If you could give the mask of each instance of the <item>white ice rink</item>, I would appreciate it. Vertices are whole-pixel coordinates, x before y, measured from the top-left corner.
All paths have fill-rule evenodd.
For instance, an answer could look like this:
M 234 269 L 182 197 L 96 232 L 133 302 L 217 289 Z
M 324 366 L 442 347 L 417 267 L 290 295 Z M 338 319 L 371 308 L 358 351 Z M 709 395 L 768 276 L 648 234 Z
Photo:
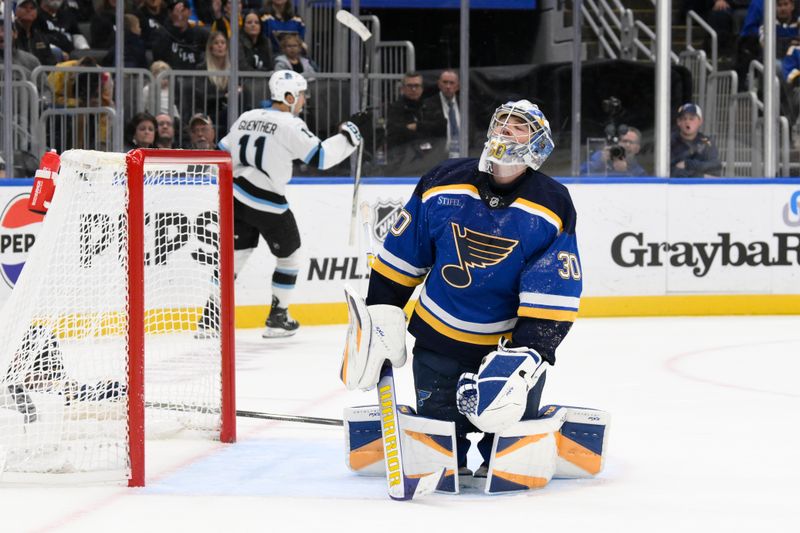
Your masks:
M 357 477 L 345 469 L 342 428 L 239 418 L 238 443 L 230 445 L 193 440 L 148 442 L 147 488 L 133 489 L 117 486 L 43 487 L 0 486 L 0 533 L 55 531 L 96 532 L 330 532 L 511 532 L 522 531 L 597 532 L 800 532 L 800 317 L 680 318 L 579 319 L 559 351 L 559 363 L 549 374 L 542 402 L 588 406 L 610 411 L 612 418 L 605 470 L 594 480 L 555 480 L 543 489 L 518 495 L 488 497 L 474 490 L 457 496 L 436 495 L 406 504 L 388 500 L 382 479 Z M 340 418 L 343 406 L 374 402 L 372 394 L 347 393 L 337 378 L 344 327 L 306 327 L 292 340 L 265 341 L 255 329 L 237 331 L 238 409 Z M 414 404 L 409 365 L 398 373 L 401 403 Z

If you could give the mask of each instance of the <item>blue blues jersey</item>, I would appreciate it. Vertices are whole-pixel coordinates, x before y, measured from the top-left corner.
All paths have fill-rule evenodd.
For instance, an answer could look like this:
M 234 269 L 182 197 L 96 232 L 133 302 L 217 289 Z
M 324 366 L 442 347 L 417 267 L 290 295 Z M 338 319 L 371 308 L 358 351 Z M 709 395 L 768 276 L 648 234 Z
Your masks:
M 580 262 L 575 233 L 576 214 L 569 193 L 565 187 L 542 173 L 530 170 L 505 189 L 493 184 L 491 176 L 478 171 L 478 159 L 450 159 L 421 178 L 411 198 L 391 230 L 374 264 L 367 303 L 405 304 L 417 285 L 423 285 L 409 325 L 418 345 L 457 358 L 476 361 L 495 348 L 500 336 L 512 336 L 514 343 L 535 348 L 549 361 L 554 362 L 556 348 L 568 331 L 577 314 L 582 286 Z

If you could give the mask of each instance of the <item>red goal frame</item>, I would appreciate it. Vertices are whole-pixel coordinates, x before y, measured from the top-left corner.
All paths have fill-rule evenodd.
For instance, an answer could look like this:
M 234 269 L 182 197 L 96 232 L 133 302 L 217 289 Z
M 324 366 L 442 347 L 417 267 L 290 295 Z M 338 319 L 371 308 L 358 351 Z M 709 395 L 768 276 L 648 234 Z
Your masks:
M 220 442 L 233 443 L 236 439 L 234 314 L 233 223 L 233 189 L 232 162 L 228 152 L 213 150 L 171 150 L 137 149 L 128 153 L 126 159 L 128 195 L 128 280 L 129 316 L 128 353 L 129 358 L 128 379 L 128 429 L 130 465 L 131 471 L 128 486 L 137 487 L 145 485 L 145 416 L 144 375 L 145 356 L 144 352 L 145 330 L 144 271 L 144 168 L 146 163 L 208 164 L 218 166 L 219 208 L 219 254 L 220 308 L 221 374 L 221 417 Z

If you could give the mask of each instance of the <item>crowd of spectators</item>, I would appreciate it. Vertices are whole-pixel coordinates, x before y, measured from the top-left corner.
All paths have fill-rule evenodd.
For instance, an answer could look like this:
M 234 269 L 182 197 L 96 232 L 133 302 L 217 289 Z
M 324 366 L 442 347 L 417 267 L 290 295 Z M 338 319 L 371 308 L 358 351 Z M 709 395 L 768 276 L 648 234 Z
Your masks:
M 142 95 L 152 115 L 141 113 L 128 117 L 124 140 L 127 146 L 192 147 L 227 131 L 229 97 L 241 97 L 249 88 L 240 86 L 236 95 L 229 94 L 228 77 L 214 73 L 231 70 L 231 0 L 127 0 L 124 21 L 125 67 L 149 68 L 155 82 L 144 85 Z M 17 0 L 13 14 L 13 62 L 29 72 L 41 65 L 71 67 L 113 66 L 115 62 L 116 0 Z M 434 93 L 423 99 L 423 77 L 415 72 L 406 73 L 400 86 L 400 97 L 388 107 L 384 142 L 387 148 L 388 162 L 386 173 L 413 174 L 446 157 L 460 156 L 459 80 L 457 72 L 448 68 L 439 75 Z M 294 70 L 312 82 L 319 69 L 305 47 L 305 22 L 295 13 L 293 0 L 236 0 L 239 4 L 238 69 L 243 72 L 267 72 L 279 69 Z M 722 56 L 746 71 L 745 61 L 763 55 L 763 0 L 683 0 L 681 17 L 692 8 L 718 32 Z M 55 106 L 115 107 L 112 77 L 106 74 L 91 76 L 86 73 L 56 72 L 48 76 L 49 93 L 45 98 Z M 800 15 L 795 0 L 776 0 L 779 63 L 787 87 L 800 87 Z M 636 159 L 642 147 L 642 134 L 634 127 L 619 135 L 619 146 L 624 148 L 624 157 L 611 157 L 607 148 L 591 154 L 582 168 L 589 174 L 639 175 L 648 173 Z M 108 116 L 78 125 L 81 134 L 66 134 L 72 146 L 102 148 L 109 130 Z M 797 117 L 799 88 L 793 98 L 783 98 L 782 110 L 793 119 Z M 178 70 L 204 73 L 177 84 L 166 73 Z M 673 137 L 673 148 L 683 141 L 680 116 Z M 686 174 L 673 165 L 673 175 Z M 0 32 L 0 48 L 7 40 Z M 703 120 L 698 105 L 695 116 Z M 316 111 L 309 104 L 309 115 Z

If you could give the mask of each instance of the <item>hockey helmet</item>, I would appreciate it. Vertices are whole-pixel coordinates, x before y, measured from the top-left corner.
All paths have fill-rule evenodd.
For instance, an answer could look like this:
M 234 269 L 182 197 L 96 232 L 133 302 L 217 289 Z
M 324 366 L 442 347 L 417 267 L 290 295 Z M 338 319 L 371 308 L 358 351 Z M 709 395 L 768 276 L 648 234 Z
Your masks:
M 273 73 L 269 81 L 269 87 L 271 95 L 271 99 L 275 102 L 279 102 L 288 105 L 293 113 L 300 93 L 307 90 L 307 83 L 302 75 L 290 70 L 278 70 Z M 289 103 L 286 99 L 287 94 L 293 95 L 293 102 Z
M 492 173 L 493 165 L 508 166 L 527 166 L 537 171 L 553 151 L 554 145 L 548 120 L 536 105 L 527 100 L 508 101 L 496 109 L 487 132 L 487 139 L 480 159 L 479 170 Z

